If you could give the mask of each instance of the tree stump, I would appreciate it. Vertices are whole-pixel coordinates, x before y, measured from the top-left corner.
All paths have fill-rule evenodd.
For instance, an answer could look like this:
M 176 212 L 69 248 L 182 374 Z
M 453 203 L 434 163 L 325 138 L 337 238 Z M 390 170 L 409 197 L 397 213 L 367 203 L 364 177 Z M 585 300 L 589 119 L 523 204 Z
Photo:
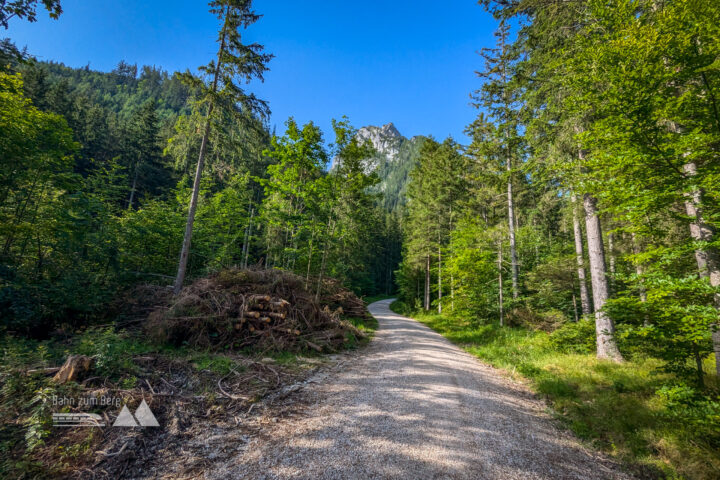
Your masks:
M 89 371 L 92 367 L 94 360 L 90 357 L 83 355 L 70 355 L 64 364 L 53 378 L 53 381 L 57 383 L 63 384 L 69 381 L 75 381 Z

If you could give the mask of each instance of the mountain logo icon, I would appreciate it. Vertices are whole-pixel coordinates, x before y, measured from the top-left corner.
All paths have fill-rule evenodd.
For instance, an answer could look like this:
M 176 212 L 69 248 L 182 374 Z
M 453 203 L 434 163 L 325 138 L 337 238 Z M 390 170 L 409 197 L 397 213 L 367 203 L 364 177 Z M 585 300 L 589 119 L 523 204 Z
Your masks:
M 115 427 L 159 427 L 159 423 L 144 399 L 136 410 L 134 416 L 130 412 L 126 405 L 124 405 L 112 426 Z

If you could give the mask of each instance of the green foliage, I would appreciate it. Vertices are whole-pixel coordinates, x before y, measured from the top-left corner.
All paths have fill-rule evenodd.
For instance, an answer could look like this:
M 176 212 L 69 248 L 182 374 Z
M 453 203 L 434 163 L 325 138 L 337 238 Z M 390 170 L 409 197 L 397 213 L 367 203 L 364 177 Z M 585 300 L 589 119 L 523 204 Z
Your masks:
M 54 389 L 50 387 L 45 387 L 37 390 L 30 403 L 30 415 L 25 419 L 24 423 L 26 428 L 25 439 L 28 453 L 40 446 L 44 444 L 44 438 L 48 436 L 50 432 L 51 416 L 50 408 L 52 395 L 56 393 Z
M 442 275 L 443 261 L 447 269 L 448 255 L 452 263 L 454 249 L 450 236 L 458 217 L 457 212 L 459 204 L 462 200 L 468 179 L 462 175 L 467 164 L 467 159 L 460 154 L 459 147 L 452 139 L 447 139 L 441 144 L 431 138 L 425 140 L 421 146 L 418 163 L 410 174 L 411 180 L 408 186 L 407 218 L 403 225 L 404 229 L 403 261 L 397 274 L 401 294 L 405 300 L 422 297 L 420 293 L 421 272 L 430 272 L 430 268 L 437 272 L 437 283 L 438 309 L 442 309 L 442 297 L 447 288 L 442 285 Z M 423 288 L 432 288 L 425 283 L 424 277 L 422 281 Z M 424 305 L 428 310 L 431 305 Z
M 136 372 L 136 367 L 132 360 L 132 356 L 150 351 L 151 347 L 147 344 L 139 343 L 137 339 L 130 337 L 126 332 L 117 332 L 113 327 L 89 328 L 79 336 L 75 349 L 76 353 L 89 356 L 95 359 L 94 369 L 100 374 L 114 379 Z
M 372 291 L 371 273 L 365 269 L 373 255 L 373 227 L 381 221 L 374 203 L 375 196 L 367 191 L 378 182 L 377 175 L 366 173 L 366 165 L 372 153 L 369 146 L 358 144 L 354 130 L 345 119 L 333 122 L 335 133 L 334 156 L 339 160 L 329 173 L 322 170 L 330 156 L 324 147 L 320 130 L 312 122 L 300 128 L 291 118 L 286 124 L 286 134 L 282 137 L 273 137 L 270 148 L 264 153 L 276 161 L 267 168 L 267 179 L 255 178 L 266 189 L 261 215 L 266 226 L 265 237 L 269 265 L 291 270 L 306 277 L 306 283 L 310 285 L 311 276 L 317 278 L 316 288 L 318 292 L 324 277 L 331 276 L 350 285 L 358 291 Z
M 195 368 L 199 370 L 210 370 L 221 375 L 229 375 L 233 370 L 237 371 L 241 371 L 245 369 L 243 365 L 234 360 L 231 357 L 220 354 L 203 353 L 205 352 L 190 356 L 190 360 Z
M 550 334 L 550 341 L 554 348 L 561 352 L 584 354 L 592 354 L 596 348 L 596 338 L 594 321 L 583 319 L 577 322 L 568 322 Z
M 29 22 L 33 22 L 37 21 L 37 9 L 38 3 L 42 3 L 42 5 L 47 11 L 51 18 L 57 19 L 63 11 L 59 0 L 12 0 L 4 2 L 0 5 L 0 25 L 7 30 L 9 20 L 13 18 L 25 19 Z
M 594 338 L 594 330 L 588 322 L 569 323 L 552 334 L 517 328 L 502 328 L 495 325 L 477 326 L 473 323 L 438 315 L 419 315 L 418 319 L 477 357 L 515 376 L 526 378 L 535 390 L 548 400 L 561 420 L 579 436 L 626 462 L 631 470 L 641 476 L 664 476 L 700 479 L 712 479 L 720 463 L 717 447 L 718 417 L 718 402 L 684 385 L 670 387 L 678 379 L 671 374 L 658 374 L 659 360 L 648 358 L 640 358 L 620 364 L 597 360 L 592 353 L 573 353 L 585 348 L 595 349 L 588 344 Z
M 656 393 L 663 403 L 664 409 L 661 414 L 677 423 L 687 425 L 689 429 L 694 430 L 694 434 L 704 439 L 713 448 L 720 449 L 720 402 L 716 399 L 702 394 L 695 389 L 682 385 L 662 386 Z

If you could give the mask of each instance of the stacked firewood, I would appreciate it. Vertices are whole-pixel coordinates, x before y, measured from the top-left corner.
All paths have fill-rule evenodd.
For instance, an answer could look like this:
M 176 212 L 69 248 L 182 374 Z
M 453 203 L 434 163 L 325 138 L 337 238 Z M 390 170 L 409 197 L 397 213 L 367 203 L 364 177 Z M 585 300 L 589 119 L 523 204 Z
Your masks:
M 237 320 L 234 325 L 235 330 L 241 330 L 245 327 L 250 333 L 276 331 L 296 335 L 300 335 L 300 331 L 295 320 L 290 314 L 290 303 L 284 299 L 267 295 L 252 294 L 247 299 L 242 314 Z

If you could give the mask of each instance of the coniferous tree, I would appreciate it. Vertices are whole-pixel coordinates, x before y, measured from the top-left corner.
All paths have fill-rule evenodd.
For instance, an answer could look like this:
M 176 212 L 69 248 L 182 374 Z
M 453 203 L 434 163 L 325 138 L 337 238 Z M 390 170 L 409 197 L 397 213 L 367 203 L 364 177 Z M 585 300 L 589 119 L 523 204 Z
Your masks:
M 160 146 L 158 120 L 155 101 L 150 99 L 140 108 L 131 120 L 127 133 L 128 143 L 124 153 L 127 159 L 128 175 L 131 181 L 130 192 L 127 203 L 127 208 L 133 208 L 137 203 L 139 196 L 145 193 L 157 194 L 164 187 L 169 186 L 170 175 L 162 164 L 162 150 Z
M 517 59 L 517 54 L 512 50 L 508 40 L 510 28 L 508 23 L 501 21 L 498 30 L 494 33 L 499 42 L 496 48 L 483 48 L 480 53 L 485 61 L 484 69 L 477 74 L 485 80 L 483 87 L 475 93 L 476 106 L 485 108 L 496 123 L 498 135 L 495 139 L 496 157 L 506 170 L 507 217 L 512 279 L 512 289 L 513 299 L 517 300 L 519 296 L 519 269 L 516 239 L 516 216 L 513 189 L 514 163 L 522 161 L 520 138 L 518 134 L 517 90 L 511 83 L 512 68 Z
M 237 111 L 238 116 L 258 114 L 267 115 L 267 105 L 252 94 L 248 94 L 237 84 L 238 80 L 248 81 L 256 76 L 261 79 L 267 68 L 266 64 L 273 57 L 262 52 L 262 46 L 255 44 L 246 45 L 242 43 L 240 30 L 256 22 L 261 17 L 253 11 L 251 0 L 217 0 L 210 3 L 210 11 L 222 22 L 218 37 L 219 49 L 215 60 L 200 70 L 211 77 L 209 85 L 186 73 L 186 78 L 192 86 L 202 91 L 202 98 L 207 107 L 203 122 L 202 135 L 195 174 L 187 221 L 174 288 L 176 294 L 180 292 L 185 276 L 190 249 L 195 215 L 200 189 L 200 182 L 204 167 L 206 154 L 216 107 L 221 111 Z

